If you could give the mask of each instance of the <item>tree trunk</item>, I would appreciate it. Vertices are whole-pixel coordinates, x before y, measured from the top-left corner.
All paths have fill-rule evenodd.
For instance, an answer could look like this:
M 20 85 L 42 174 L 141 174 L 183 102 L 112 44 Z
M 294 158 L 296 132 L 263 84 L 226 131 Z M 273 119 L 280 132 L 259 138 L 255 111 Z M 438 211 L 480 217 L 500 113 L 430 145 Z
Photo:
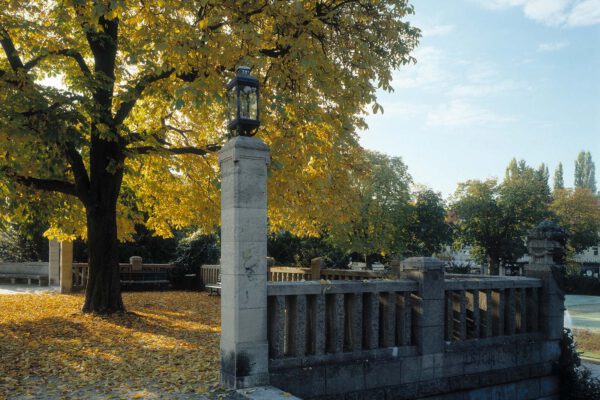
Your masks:
M 101 314 L 108 314 L 125 311 L 121 295 L 117 240 L 117 203 L 122 182 L 124 157 L 118 143 L 102 139 L 99 134 L 92 136 L 92 145 L 90 153 L 90 194 L 86 206 L 89 264 L 90 268 L 83 311 Z
M 100 207 L 94 207 L 87 211 L 88 247 L 90 273 L 86 289 L 85 303 L 83 307 L 83 312 L 91 312 L 101 314 L 107 314 L 126 311 L 122 300 L 120 282 L 120 272 L 118 259 L 117 244 L 116 203 L 113 209 L 104 209 Z

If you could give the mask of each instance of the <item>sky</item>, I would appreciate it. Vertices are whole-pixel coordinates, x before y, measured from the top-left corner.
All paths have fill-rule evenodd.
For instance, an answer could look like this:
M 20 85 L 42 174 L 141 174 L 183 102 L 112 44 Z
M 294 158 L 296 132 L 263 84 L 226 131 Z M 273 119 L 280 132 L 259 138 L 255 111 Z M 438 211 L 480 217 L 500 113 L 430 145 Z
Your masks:
M 417 60 L 416 64 L 403 67 L 394 73 L 394 93 L 378 92 L 378 100 L 385 112 L 367 116 L 368 129 L 360 133 L 360 142 L 366 148 L 401 157 L 407 165 L 415 183 L 426 185 L 447 197 L 455 191 L 457 183 L 472 179 L 502 178 L 506 167 L 512 158 L 523 159 L 533 167 L 546 162 L 552 176 L 559 162 L 563 162 L 565 186 L 573 186 L 574 159 L 581 150 L 590 151 L 597 166 L 597 179 L 600 184 L 600 0 L 412 0 L 416 14 L 408 19 L 422 30 L 423 37 L 413 54 Z

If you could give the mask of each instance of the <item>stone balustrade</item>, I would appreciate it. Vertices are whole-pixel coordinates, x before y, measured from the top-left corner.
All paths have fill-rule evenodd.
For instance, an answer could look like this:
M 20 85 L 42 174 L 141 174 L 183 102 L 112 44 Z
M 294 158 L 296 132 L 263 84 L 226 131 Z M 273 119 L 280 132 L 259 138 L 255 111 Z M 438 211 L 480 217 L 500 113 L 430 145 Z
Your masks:
M 459 342 L 510 335 L 523 335 L 540 332 L 541 328 L 539 321 L 539 293 L 542 283 L 541 279 L 522 277 L 503 277 L 481 276 L 475 278 L 471 275 L 455 275 L 447 274 L 445 281 L 445 300 L 446 304 L 445 317 L 445 341 L 450 342 Z
M 389 281 L 374 280 L 360 283 L 343 281 L 319 282 L 310 281 L 302 282 L 272 282 L 268 284 L 268 328 L 269 356 L 272 362 L 280 366 L 291 365 L 300 361 L 305 365 L 322 363 L 328 360 L 340 360 L 363 359 L 370 353 L 402 349 L 403 354 L 415 353 L 412 324 L 413 304 L 412 299 L 416 294 L 418 287 L 416 282 L 408 280 Z

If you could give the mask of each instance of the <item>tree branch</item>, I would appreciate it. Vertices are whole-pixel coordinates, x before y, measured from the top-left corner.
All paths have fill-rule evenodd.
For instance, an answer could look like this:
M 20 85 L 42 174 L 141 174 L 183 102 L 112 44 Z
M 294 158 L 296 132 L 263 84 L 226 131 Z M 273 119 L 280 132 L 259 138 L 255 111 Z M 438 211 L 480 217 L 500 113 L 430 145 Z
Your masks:
M 12 69 L 16 72 L 20 69 L 23 69 L 24 67 L 23 63 L 19 55 L 9 34 L 4 27 L 0 24 L 0 43 L 2 46 Z
M 124 98 L 128 99 L 127 101 L 123 102 L 117 111 L 114 120 L 117 125 L 122 123 L 128 116 L 145 89 L 147 87 L 152 83 L 171 76 L 176 70 L 172 68 L 157 74 L 149 74 L 141 78 L 135 86 L 124 95 Z
M 75 181 L 75 187 L 80 199 L 81 199 L 84 204 L 88 204 L 88 196 L 90 188 L 90 180 L 82 158 L 73 143 L 66 143 L 64 146 L 65 155 L 73 173 Z
M 133 147 L 128 150 L 133 153 L 143 155 L 141 154 L 158 153 L 165 152 L 170 153 L 176 155 L 197 155 L 204 156 L 210 153 L 220 150 L 222 146 L 217 144 L 211 144 L 206 146 L 204 149 L 191 146 L 187 146 L 175 148 L 165 147 L 147 146 Z
M 20 184 L 39 190 L 54 192 L 58 192 L 78 197 L 74 183 L 59 180 L 49 179 L 43 179 L 15 174 L 6 167 L 0 167 L 0 171 Z
M 24 64 L 24 68 L 28 71 L 35 67 L 41 61 L 48 56 L 53 55 L 62 55 L 74 59 L 77 63 L 80 69 L 86 78 L 91 78 L 91 71 L 85 62 L 84 58 L 78 51 L 71 49 L 63 49 L 56 51 L 51 51 L 46 54 L 42 55 L 36 57 Z

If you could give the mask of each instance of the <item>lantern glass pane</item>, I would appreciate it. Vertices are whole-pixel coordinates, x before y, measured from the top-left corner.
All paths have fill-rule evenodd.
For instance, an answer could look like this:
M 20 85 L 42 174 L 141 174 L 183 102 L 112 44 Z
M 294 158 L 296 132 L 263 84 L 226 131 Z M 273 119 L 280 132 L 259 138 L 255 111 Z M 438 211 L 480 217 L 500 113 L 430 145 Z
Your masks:
M 235 87 L 228 91 L 228 121 L 231 122 L 235 119 L 237 118 L 237 103 L 236 98 Z
M 257 114 L 258 110 L 257 106 L 258 101 L 257 94 L 257 88 L 249 86 L 244 86 L 240 88 L 240 110 L 239 117 L 242 118 L 255 120 L 259 119 Z

